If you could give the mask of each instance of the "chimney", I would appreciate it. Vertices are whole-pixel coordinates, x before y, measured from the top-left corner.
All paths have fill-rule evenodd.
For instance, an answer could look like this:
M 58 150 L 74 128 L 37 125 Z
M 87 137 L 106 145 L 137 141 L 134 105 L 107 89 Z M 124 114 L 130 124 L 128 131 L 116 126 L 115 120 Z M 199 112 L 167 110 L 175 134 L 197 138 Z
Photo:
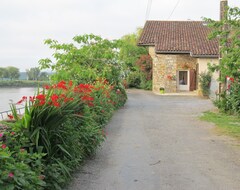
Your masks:
M 228 5 L 228 0 L 219 0 L 221 1 L 220 4 L 220 20 L 222 20 L 227 17 L 227 13 L 226 13 Z

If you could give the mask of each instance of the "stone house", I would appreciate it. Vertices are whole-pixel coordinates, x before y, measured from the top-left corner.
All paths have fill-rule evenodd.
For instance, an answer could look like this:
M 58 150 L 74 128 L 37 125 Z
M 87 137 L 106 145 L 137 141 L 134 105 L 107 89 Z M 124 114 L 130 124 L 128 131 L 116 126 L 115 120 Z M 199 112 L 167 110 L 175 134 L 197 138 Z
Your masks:
M 218 40 L 209 40 L 208 35 L 211 31 L 203 21 L 150 21 L 146 21 L 143 31 L 138 42 L 138 46 L 145 46 L 149 48 L 149 53 L 153 60 L 153 91 L 158 93 L 160 88 L 164 88 L 166 93 L 173 93 L 183 91 L 194 91 L 196 90 L 201 93 L 201 89 L 199 87 L 199 76 L 202 72 L 206 72 L 209 64 L 219 64 L 219 45 Z M 213 73 L 210 89 L 211 96 L 215 96 L 215 92 L 219 90 L 219 84 L 217 81 L 219 73 Z M 224 14 L 224 8 L 227 4 L 227 0 L 221 0 L 221 11 L 220 18 L 222 18 Z

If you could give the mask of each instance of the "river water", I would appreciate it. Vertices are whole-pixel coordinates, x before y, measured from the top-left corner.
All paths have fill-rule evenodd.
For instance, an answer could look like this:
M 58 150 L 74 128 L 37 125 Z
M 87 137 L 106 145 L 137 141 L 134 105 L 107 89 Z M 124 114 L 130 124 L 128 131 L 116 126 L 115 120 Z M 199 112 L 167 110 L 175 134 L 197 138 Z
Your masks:
M 37 89 L 35 88 L 0 88 L 0 112 L 6 111 L 11 109 L 10 108 L 9 104 L 12 102 L 15 103 L 19 101 L 23 96 L 33 96 L 35 93 Z M 23 107 L 24 107 L 24 105 L 20 106 Z

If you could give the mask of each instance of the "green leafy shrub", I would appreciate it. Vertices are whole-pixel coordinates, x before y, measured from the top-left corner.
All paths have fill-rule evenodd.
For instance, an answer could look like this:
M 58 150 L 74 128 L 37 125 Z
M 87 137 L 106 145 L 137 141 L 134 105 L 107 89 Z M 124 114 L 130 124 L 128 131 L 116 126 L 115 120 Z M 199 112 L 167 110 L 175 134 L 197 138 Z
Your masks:
M 54 51 L 53 55 L 54 59 L 47 58 L 45 59 L 41 59 L 39 62 L 41 69 L 50 69 L 55 72 L 51 78 L 53 81 L 58 82 L 62 80 L 72 80 L 78 83 L 91 83 L 95 82 L 99 78 L 105 78 L 112 84 L 117 84 L 121 82 L 122 68 L 121 64 L 119 62 L 119 51 L 117 51 L 118 45 L 119 43 L 116 41 L 111 41 L 92 34 L 87 35 L 78 35 L 73 38 L 73 43 L 65 43 L 61 44 L 56 40 L 49 39 L 44 42 Z
M 133 72 L 132 72 L 128 75 L 127 79 L 128 87 L 133 88 L 140 88 L 141 83 L 142 79 L 142 74 L 140 72 L 136 71 Z
M 0 183 L 3 187 L 15 189 L 61 189 L 71 178 L 71 172 L 82 163 L 83 159 L 95 153 L 96 150 L 104 139 L 105 135 L 103 128 L 112 115 L 113 111 L 123 105 L 126 100 L 126 94 L 123 86 L 110 85 L 108 81 L 101 79 L 92 84 L 83 84 L 75 85 L 71 82 L 62 81 L 54 85 L 44 87 L 42 92 L 39 91 L 35 97 L 23 97 L 17 104 L 25 103 L 25 111 L 24 115 L 20 117 L 17 113 L 14 104 L 12 108 L 14 123 L 5 123 L 16 135 L 15 139 L 1 137 L 0 141 L 2 146 L 0 149 L 0 171 L 5 173 L 0 178 Z M 24 147 L 24 153 L 20 153 Z M 5 153 L 10 150 L 9 154 Z
M 5 133 L 0 133 L 0 177 L 0 185 L 1 189 L 6 190 L 24 189 L 29 190 L 35 189 L 40 190 L 45 188 L 46 184 L 43 179 L 44 179 L 43 170 L 44 167 L 42 161 L 42 157 L 46 155 L 42 153 L 33 152 L 31 148 L 31 144 L 29 143 L 28 139 L 24 137 L 24 134 L 19 131 L 14 131 L 14 129 L 9 129 L 3 132 Z
M 240 86 L 238 82 L 235 82 L 231 84 L 231 88 L 227 90 L 226 90 L 219 95 L 219 99 L 218 99 L 214 102 L 215 104 L 222 112 L 230 114 L 240 115 Z
M 49 84 L 49 82 L 45 81 L 26 81 L 16 80 L 18 81 L 14 80 L 3 80 L 1 81 L 0 82 L 0 87 L 37 87 Z
M 205 72 L 201 73 L 199 78 L 200 86 L 203 96 L 209 96 L 210 91 L 211 77 L 212 77 L 210 72 Z

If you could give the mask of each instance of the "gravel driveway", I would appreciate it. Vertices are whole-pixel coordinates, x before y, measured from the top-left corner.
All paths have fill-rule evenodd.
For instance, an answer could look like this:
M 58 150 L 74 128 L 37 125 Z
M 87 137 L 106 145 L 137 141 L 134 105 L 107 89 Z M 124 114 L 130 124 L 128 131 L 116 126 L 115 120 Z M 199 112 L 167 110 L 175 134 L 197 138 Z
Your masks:
M 73 181 L 67 189 L 71 190 L 240 190 L 240 144 L 230 138 L 218 135 L 214 131 L 214 125 L 198 120 L 202 112 L 214 108 L 209 100 L 199 98 L 192 96 L 161 96 L 155 95 L 149 92 L 138 90 L 130 90 L 128 94 L 128 101 L 125 107 L 116 112 L 110 123 L 106 128 L 108 135 L 106 141 L 93 159 L 86 162 L 84 167 L 76 174 Z

